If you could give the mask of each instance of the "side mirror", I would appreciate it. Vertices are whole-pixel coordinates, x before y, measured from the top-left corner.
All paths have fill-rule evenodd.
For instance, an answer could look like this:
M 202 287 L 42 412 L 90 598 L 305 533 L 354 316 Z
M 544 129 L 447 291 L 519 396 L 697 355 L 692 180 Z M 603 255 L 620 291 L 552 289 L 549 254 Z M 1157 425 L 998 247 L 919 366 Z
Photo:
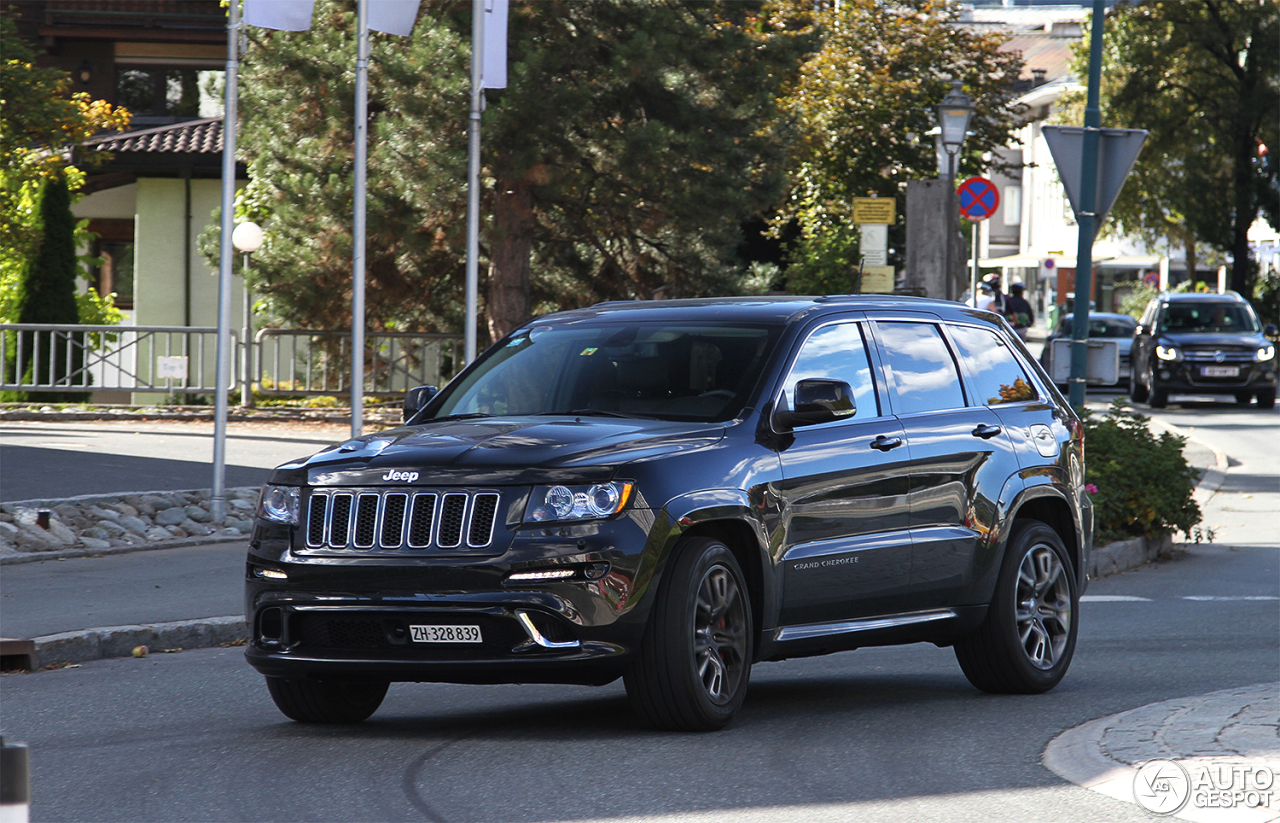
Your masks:
M 1274 338 L 1280 333 L 1280 329 L 1278 329 L 1276 324 L 1269 323 L 1264 326 L 1263 332 L 1265 337 Z
M 421 410 L 440 390 L 435 386 L 420 386 L 411 388 L 406 393 L 402 413 L 402 421 L 407 422 Z
M 774 413 L 774 421 L 779 428 L 785 429 L 830 422 L 851 417 L 856 413 L 856 406 L 851 385 L 842 381 L 823 379 L 808 379 L 797 382 L 793 410 L 780 409 Z

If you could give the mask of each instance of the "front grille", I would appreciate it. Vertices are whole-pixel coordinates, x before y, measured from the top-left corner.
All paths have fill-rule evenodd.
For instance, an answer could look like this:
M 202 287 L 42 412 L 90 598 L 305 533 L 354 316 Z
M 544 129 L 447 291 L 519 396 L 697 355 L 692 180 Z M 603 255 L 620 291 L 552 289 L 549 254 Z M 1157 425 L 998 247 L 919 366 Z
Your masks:
M 306 542 L 309 549 L 354 550 L 474 551 L 491 549 L 501 496 L 495 491 L 412 491 L 373 489 L 312 490 L 306 516 Z
M 1183 351 L 1184 358 L 1190 362 L 1208 364 L 1221 363 L 1240 364 L 1253 362 L 1256 349 L 1232 349 L 1214 347 L 1216 348 L 1196 349 L 1188 348 Z

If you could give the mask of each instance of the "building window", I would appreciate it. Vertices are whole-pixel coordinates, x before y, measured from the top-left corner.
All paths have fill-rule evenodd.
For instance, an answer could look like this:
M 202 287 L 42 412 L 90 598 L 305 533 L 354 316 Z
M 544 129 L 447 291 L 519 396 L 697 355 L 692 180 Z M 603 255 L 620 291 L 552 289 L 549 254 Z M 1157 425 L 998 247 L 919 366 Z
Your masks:
M 1021 211 L 1022 207 L 1021 200 L 1022 190 L 1020 185 L 1004 186 L 1002 201 L 1003 211 L 1003 221 L 1006 226 L 1016 226 L 1021 224 Z
M 134 300 L 134 281 L 135 277 L 134 262 L 134 222 L 127 219 L 90 219 L 89 230 L 99 236 L 94 243 L 93 254 L 102 261 L 96 269 L 93 287 L 102 295 L 115 294 L 115 305 L 121 309 L 132 309 Z
M 216 117 L 222 114 L 221 88 L 223 71 L 188 67 L 141 65 L 122 65 L 117 67 L 117 103 L 133 113 L 135 124 L 155 124 L 185 119 Z

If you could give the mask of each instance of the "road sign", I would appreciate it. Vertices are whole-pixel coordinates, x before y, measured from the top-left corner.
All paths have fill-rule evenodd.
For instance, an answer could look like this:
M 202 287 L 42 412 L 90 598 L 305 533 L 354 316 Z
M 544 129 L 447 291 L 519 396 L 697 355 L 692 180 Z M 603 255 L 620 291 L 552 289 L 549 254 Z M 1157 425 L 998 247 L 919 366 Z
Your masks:
M 989 180 L 981 177 L 972 177 L 961 184 L 957 190 L 960 212 L 964 217 L 973 222 L 977 222 L 991 217 L 998 207 L 1000 199 L 998 191 L 994 184 Z
M 891 197 L 883 198 L 853 198 L 853 223 L 858 224 L 893 224 L 895 220 L 895 198 Z
M 1097 177 L 1094 226 L 1095 234 L 1112 207 L 1142 147 L 1148 132 L 1140 129 L 1099 129 Z M 1082 154 L 1085 129 L 1081 127 L 1044 126 L 1042 130 L 1074 213 L 1078 219 L 1080 215 L 1079 202 L 1082 179 Z

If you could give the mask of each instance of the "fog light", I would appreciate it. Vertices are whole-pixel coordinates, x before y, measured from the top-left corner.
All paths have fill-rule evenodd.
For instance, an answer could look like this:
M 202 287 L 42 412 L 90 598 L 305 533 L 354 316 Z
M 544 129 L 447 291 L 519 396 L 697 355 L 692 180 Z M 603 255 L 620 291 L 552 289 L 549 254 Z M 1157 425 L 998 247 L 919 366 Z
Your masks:
M 1160 371 L 1160 378 L 1163 380 L 1167 380 L 1171 379 L 1172 374 L 1168 371 Z
M 260 579 L 277 580 L 287 580 L 288 576 L 286 572 L 267 568 L 255 567 L 253 571 L 253 576 Z
M 273 607 L 261 610 L 258 619 L 258 633 L 261 643 L 280 644 L 283 632 L 283 611 L 279 608 Z

